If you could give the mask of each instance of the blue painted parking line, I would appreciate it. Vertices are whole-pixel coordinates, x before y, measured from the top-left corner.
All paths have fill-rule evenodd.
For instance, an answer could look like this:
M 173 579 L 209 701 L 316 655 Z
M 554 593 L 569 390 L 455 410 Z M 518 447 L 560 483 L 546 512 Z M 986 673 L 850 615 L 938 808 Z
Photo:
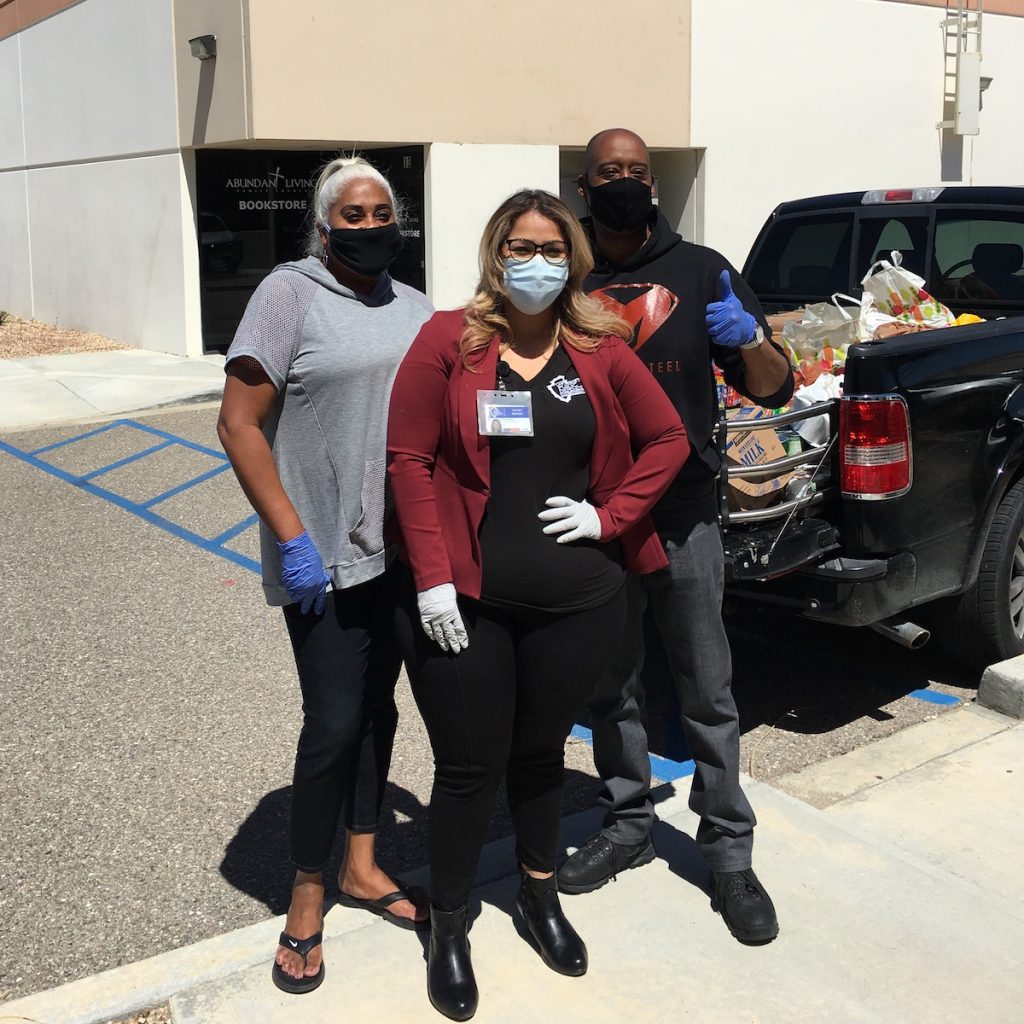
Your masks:
M 648 756 L 650 763 L 652 775 L 661 780 L 668 782 L 691 776 L 695 770 L 695 764 L 693 760 L 682 762 L 674 761 L 649 752 Z M 571 733 L 571 737 L 582 740 L 592 747 L 593 743 L 592 730 L 581 725 L 574 725 Z
M 912 691 L 907 696 L 938 705 L 952 705 L 960 703 L 960 698 L 926 688 Z
M 130 455 L 78 477 L 79 481 L 86 481 L 120 468 L 171 446 L 173 442 L 165 441 L 159 444 Z
M 223 452 L 180 437 L 139 422 L 125 419 L 119 422 L 149 434 L 169 440 L 175 444 L 207 455 L 227 463 L 227 457 Z
M 85 439 L 102 434 L 123 425 L 123 421 L 115 421 L 82 434 L 53 443 L 34 450 L 29 453 L 36 456 L 45 452 L 72 444 Z
M 221 465 L 217 466 L 196 477 L 182 483 L 142 503 L 142 507 L 149 508 L 210 479 L 224 472 L 230 468 L 230 464 L 226 461 Z
M 228 529 L 216 537 L 212 539 L 211 543 L 223 545 L 254 525 L 260 521 L 258 515 L 254 514 L 246 519 Z
M 213 538 L 206 538 L 152 511 L 152 506 L 228 470 L 231 466 L 224 453 L 135 421 L 122 419 L 33 451 L 25 451 L 0 440 L 0 450 L 80 490 L 106 501 L 175 537 L 255 573 L 261 573 L 260 562 L 223 546 L 254 524 L 258 518 L 252 515 Z M 144 502 L 136 502 L 91 482 L 93 478 L 176 445 L 195 451 L 218 460 L 215 467 Z M 118 427 L 128 427 L 162 439 L 160 443 L 82 475 L 75 475 L 38 457 L 44 453 L 104 433 Z

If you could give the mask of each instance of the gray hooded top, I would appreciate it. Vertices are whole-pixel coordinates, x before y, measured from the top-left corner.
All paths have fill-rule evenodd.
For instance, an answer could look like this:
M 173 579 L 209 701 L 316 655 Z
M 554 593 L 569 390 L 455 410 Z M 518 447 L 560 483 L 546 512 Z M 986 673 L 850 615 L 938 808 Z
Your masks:
M 244 356 L 258 361 L 279 393 L 263 428 L 282 483 L 302 523 L 318 549 L 335 588 L 346 588 L 368 581 L 385 571 L 384 549 L 386 430 L 390 393 L 400 362 L 433 308 L 423 294 L 382 274 L 372 295 L 362 296 L 343 285 L 314 257 L 277 266 L 259 285 L 250 299 L 227 355 L 226 366 Z M 285 605 L 291 601 L 281 581 L 279 553 L 274 535 L 261 523 L 263 585 L 269 605 Z

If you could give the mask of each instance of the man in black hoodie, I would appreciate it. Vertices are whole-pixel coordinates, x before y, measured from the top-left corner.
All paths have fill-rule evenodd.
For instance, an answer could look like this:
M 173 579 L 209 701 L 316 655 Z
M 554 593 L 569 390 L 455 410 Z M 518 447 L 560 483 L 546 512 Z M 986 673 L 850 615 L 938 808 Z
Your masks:
M 566 893 L 591 892 L 623 870 L 650 862 L 655 854 L 650 834 L 654 819 L 640 677 L 643 663 L 643 614 L 649 601 L 662 637 L 678 693 L 684 734 L 696 765 L 689 806 L 701 817 L 696 840 L 709 866 L 714 902 L 734 936 L 746 943 L 767 943 L 779 933 L 773 904 L 751 868 L 755 816 L 739 785 L 739 725 L 731 688 L 731 656 L 721 617 L 724 566 L 717 516 L 716 477 L 722 463 L 713 434 L 719 413 L 712 361 L 723 371 L 726 382 L 755 403 L 773 409 L 790 399 L 794 384 L 788 360 L 770 340 L 770 331 L 755 296 L 726 259 L 713 250 L 683 241 L 653 204 L 650 158 L 642 138 L 622 128 L 597 134 L 588 145 L 579 187 L 592 216 L 585 222 L 593 243 L 596 266 L 585 287 L 635 327 L 632 345 L 670 397 L 683 420 L 692 448 L 691 456 L 653 512 L 671 566 L 656 578 L 630 577 L 630 615 L 619 664 L 614 665 L 591 705 L 595 763 L 606 786 L 599 802 L 607 809 L 604 828 L 568 859 L 559 871 L 559 888 Z

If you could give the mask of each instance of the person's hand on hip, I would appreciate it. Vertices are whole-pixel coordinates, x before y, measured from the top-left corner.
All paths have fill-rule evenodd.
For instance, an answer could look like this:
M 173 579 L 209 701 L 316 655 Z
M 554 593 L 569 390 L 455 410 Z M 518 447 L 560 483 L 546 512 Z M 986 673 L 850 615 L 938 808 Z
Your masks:
M 543 527 L 543 532 L 547 535 L 558 535 L 555 540 L 562 544 L 584 539 L 601 540 L 601 525 L 596 509 L 586 500 L 576 501 L 564 496 L 555 496 L 548 499 L 545 504 L 549 507 L 537 514 L 539 519 L 550 524 Z

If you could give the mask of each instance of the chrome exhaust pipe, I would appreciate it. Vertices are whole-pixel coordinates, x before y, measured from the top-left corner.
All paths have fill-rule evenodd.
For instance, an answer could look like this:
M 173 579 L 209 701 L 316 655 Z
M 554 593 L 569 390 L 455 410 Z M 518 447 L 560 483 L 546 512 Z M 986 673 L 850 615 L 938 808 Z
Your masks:
M 893 619 L 889 619 L 871 624 L 870 628 L 889 639 L 911 650 L 918 650 L 929 641 L 931 635 L 929 630 L 911 622 Z

